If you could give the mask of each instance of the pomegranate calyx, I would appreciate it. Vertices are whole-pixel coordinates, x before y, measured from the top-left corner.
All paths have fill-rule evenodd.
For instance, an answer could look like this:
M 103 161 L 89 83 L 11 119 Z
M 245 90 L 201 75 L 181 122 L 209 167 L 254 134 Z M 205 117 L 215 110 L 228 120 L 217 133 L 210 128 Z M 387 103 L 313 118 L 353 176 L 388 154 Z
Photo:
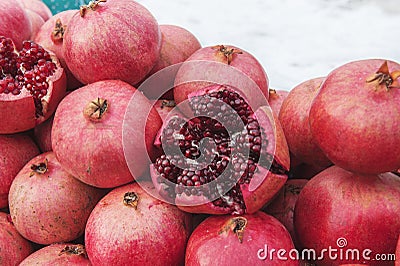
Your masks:
M 59 41 L 61 41 L 63 38 L 67 25 L 63 25 L 60 18 L 58 18 L 55 23 L 55 26 L 52 32 L 51 39 L 56 42 Z
M 38 164 L 32 164 L 30 168 L 31 168 L 32 172 L 30 173 L 30 177 L 34 175 L 35 173 L 39 174 L 43 174 L 47 172 L 48 168 L 48 160 L 46 157 L 45 161 Z
M 235 217 L 228 220 L 220 230 L 218 234 L 227 233 L 230 231 L 232 231 L 237 236 L 240 243 L 242 243 L 243 239 L 244 231 L 247 225 L 247 219 L 243 217 L 239 216 L 240 217 Z
M 389 70 L 387 61 L 385 61 L 378 70 L 377 72 L 369 76 L 366 80 L 367 83 L 370 83 L 375 82 L 377 87 L 381 85 L 385 85 L 387 91 L 391 89 L 392 88 L 399 88 L 397 82 L 397 80 L 400 76 L 400 70 L 395 71 L 391 73 L 390 72 Z M 394 85 L 392 84 L 397 83 Z
M 94 122 L 100 121 L 103 117 L 107 111 L 109 107 L 109 103 L 106 99 L 100 98 L 98 96 L 98 98 L 88 103 L 86 107 L 84 109 L 84 116 L 90 120 Z
M 217 53 L 218 53 L 222 54 L 226 60 L 228 65 L 230 65 L 233 59 L 233 56 L 236 54 L 240 54 L 244 53 L 240 50 L 236 48 L 229 48 L 223 45 L 216 45 L 211 48 L 217 51 Z
M 94 0 L 90 1 L 87 5 L 82 5 L 80 8 L 80 16 L 83 17 L 86 13 L 88 9 L 93 10 L 94 10 L 98 7 L 99 3 L 105 2 L 108 0 Z
M 71 245 L 73 246 L 67 245 L 60 251 L 58 255 L 60 256 L 64 254 L 71 255 L 80 255 L 86 258 L 87 258 L 87 255 L 86 250 L 84 246 L 80 244 L 75 244 L 77 245 Z
M 175 107 L 176 105 L 175 101 L 173 100 L 163 100 L 162 102 L 161 109 L 163 109 L 165 107 Z
M 127 192 L 124 194 L 123 203 L 127 206 L 129 206 L 135 208 L 133 209 L 137 209 L 138 204 L 139 200 L 139 196 L 134 192 Z

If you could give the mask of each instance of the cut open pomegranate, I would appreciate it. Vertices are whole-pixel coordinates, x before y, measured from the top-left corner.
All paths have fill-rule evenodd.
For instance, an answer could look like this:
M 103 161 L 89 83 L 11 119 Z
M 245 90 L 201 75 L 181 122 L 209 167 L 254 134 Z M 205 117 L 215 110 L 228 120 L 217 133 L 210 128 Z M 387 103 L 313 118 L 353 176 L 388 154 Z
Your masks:
M 224 214 L 229 213 L 235 214 L 254 213 L 273 197 L 286 181 L 289 167 L 289 152 L 283 132 L 278 121 L 274 119 L 271 109 L 266 106 L 253 110 L 241 92 L 230 86 L 224 85 L 212 85 L 189 95 L 189 104 L 194 113 L 194 117 L 187 119 L 175 111 L 168 117 L 161 130 L 160 137 L 154 144 L 162 146 L 164 154 L 157 158 L 150 170 L 153 182 L 161 197 L 177 205 L 185 211 L 196 213 Z
M 37 44 L 31 41 L 24 41 L 20 51 L 16 51 L 15 46 L 11 39 L 0 36 L 0 111 L 4 114 L 10 114 L 7 116 L 3 116 L 0 122 L 0 134 L 14 133 L 24 131 L 32 128 L 37 124 L 46 120 L 54 111 L 56 106 L 65 94 L 66 86 L 66 78 L 63 70 L 56 57 Z

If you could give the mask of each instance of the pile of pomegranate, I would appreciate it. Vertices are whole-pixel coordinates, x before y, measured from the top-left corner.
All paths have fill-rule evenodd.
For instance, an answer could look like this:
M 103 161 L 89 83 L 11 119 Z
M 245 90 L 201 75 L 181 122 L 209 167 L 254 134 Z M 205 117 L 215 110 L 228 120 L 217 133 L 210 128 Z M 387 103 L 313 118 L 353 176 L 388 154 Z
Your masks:
M 324 77 L 313 77 L 287 90 L 269 88 L 268 76 L 263 67 L 251 53 L 239 47 L 223 44 L 203 47 L 193 33 L 177 25 L 159 25 L 149 10 L 134 0 L 92 0 L 78 10 L 67 10 L 54 15 L 41 0 L 1 0 L 0 5 L 0 228 L 0 265 L 314 265 L 400 265 L 400 63 L 385 59 L 366 59 L 349 62 L 334 69 Z

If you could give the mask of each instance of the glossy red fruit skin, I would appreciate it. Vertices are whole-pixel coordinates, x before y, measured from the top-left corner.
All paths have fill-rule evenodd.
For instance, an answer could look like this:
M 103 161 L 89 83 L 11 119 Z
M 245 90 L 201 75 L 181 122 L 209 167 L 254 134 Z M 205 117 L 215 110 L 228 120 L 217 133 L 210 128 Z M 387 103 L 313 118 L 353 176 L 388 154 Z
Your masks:
M 66 243 L 56 243 L 44 247 L 36 251 L 30 255 L 21 262 L 20 266 L 29 266 L 33 265 L 50 266 L 54 265 L 61 266 L 67 266 L 71 265 L 82 266 L 88 266 L 92 265 L 85 253 L 81 254 L 70 254 L 64 250 L 69 248 L 72 249 L 76 248 L 77 249 L 83 246 L 74 244 Z
M 100 4 L 92 10 L 87 8 L 82 17 L 79 13 L 72 18 L 66 31 L 63 44 L 66 63 L 73 74 L 82 83 L 87 84 L 102 80 L 113 79 L 119 79 L 134 85 L 141 81 L 152 69 L 159 57 L 161 41 L 161 36 L 157 22 L 151 13 L 144 7 L 135 1 L 127 0 L 110 0 Z
M 93 265 L 129 265 L 134 262 L 137 265 L 183 265 L 185 253 L 185 247 L 191 231 L 191 215 L 180 211 L 177 207 L 158 200 L 147 194 L 142 188 L 143 184 L 133 183 L 115 189 L 110 192 L 99 202 L 91 214 L 86 226 L 85 237 L 85 245 L 89 258 Z M 134 192 L 138 197 L 137 208 L 130 206 L 124 204 L 124 195 L 128 192 Z
M 102 188 L 113 188 L 131 182 L 142 174 L 148 169 L 149 161 L 147 152 L 152 153 L 154 140 L 158 130 L 161 126 L 162 121 L 155 109 L 151 109 L 151 102 L 143 95 L 130 85 L 122 81 L 116 80 L 108 80 L 92 83 L 72 92 L 63 99 L 58 108 L 54 118 L 52 133 L 52 148 L 63 167 L 81 181 L 90 185 Z M 133 141 L 129 144 L 135 147 L 135 161 L 133 166 L 128 167 L 124 154 L 123 139 L 123 127 L 125 114 L 131 99 L 136 94 L 131 105 L 136 109 L 130 109 L 132 123 L 137 127 L 129 130 L 125 137 Z M 99 98 L 107 100 L 108 104 L 107 110 L 99 121 L 90 121 L 83 112 L 87 105 Z M 143 109 L 151 110 L 148 117 Z M 142 132 L 142 125 L 146 125 L 146 131 Z M 145 141 L 146 146 L 142 148 L 140 144 Z
M 280 191 L 270 203 L 265 206 L 262 210 L 267 213 L 271 215 L 277 219 L 283 224 L 290 234 L 293 241 L 296 247 L 299 246 L 297 242 L 293 223 L 294 209 L 299 195 L 301 190 L 306 184 L 309 181 L 306 179 L 289 179 Z
M 239 88 L 249 87 L 247 86 L 240 86 L 248 80 L 243 80 L 243 76 L 244 74 L 246 76 L 255 83 L 258 90 L 268 99 L 269 95 L 268 87 L 269 85 L 269 81 L 264 69 L 255 57 L 251 54 L 237 47 L 228 45 L 222 45 L 227 49 L 234 49 L 235 51 L 239 51 L 243 54 L 233 54 L 230 62 L 228 64 L 228 59 L 217 51 L 219 46 L 210 46 L 201 48 L 191 55 L 185 62 L 188 62 L 188 64 L 183 63 L 176 76 L 174 91 L 174 98 L 177 104 L 179 104 L 188 99 L 188 95 L 201 89 L 211 83 L 203 82 L 195 82 L 195 81 L 199 71 L 204 72 L 202 80 L 211 81 L 217 79 L 219 84 L 227 84 Z M 219 66 L 219 64 L 209 64 L 207 61 L 226 65 L 231 67 L 242 73 L 243 75 L 230 76 L 225 76 L 227 70 Z M 184 115 L 188 112 L 184 110 Z
M 4 36 L 12 39 L 16 46 L 18 50 L 22 48 L 22 42 L 29 39 L 31 35 L 31 23 L 29 18 L 22 5 L 16 0 L 4 0 L 0 2 L 0 36 Z
M 58 242 L 65 242 L 74 240 L 83 234 L 86 222 L 92 209 L 103 194 L 100 190 L 89 186 L 81 182 L 65 171 L 55 157 L 54 153 L 50 152 L 39 155 L 31 160 L 23 167 L 14 180 L 11 186 L 9 194 L 9 207 L 12 220 L 19 233 L 26 238 L 36 243 L 46 245 Z M 38 165 L 46 162 L 47 158 L 47 171 L 41 175 L 32 169 L 33 165 Z
M 281 122 L 288 144 L 290 152 L 297 158 L 303 162 L 313 165 L 324 167 L 326 167 L 332 164 L 316 143 L 311 133 L 309 122 L 309 114 L 312 102 L 317 94 L 324 79 L 323 77 L 319 77 L 304 81 L 293 88 L 289 93 L 287 97 L 282 104 L 281 110 L 279 114 L 279 121 Z
M 374 174 L 392 171 L 400 167 L 400 115 L 400 91 L 396 88 L 388 89 L 385 84 L 378 85 L 379 80 L 371 81 L 371 76 L 375 75 L 386 60 L 380 59 L 365 59 L 367 60 L 354 61 L 341 66 L 332 71 L 326 78 L 312 104 L 309 116 L 312 135 L 317 143 L 328 158 L 335 164 L 350 171 L 367 174 Z M 397 62 L 387 61 L 390 72 L 400 70 L 400 66 Z M 392 84 L 396 86 L 397 80 Z
M 13 135 L 0 135 L 0 180 L 0 209 L 8 206 L 8 195 L 11 184 L 15 177 L 25 164 L 34 157 L 39 154 L 39 149 L 33 141 L 28 135 L 24 134 L 15 134 Z
M 48 19 L 40 29 L 34 37 L 34 41 L 46 49 L 53 52 L 59 60 L 66 73 L 67 79 L 67 90 L 73 90 L 84 85 L 76 79 L 69 69 L 66 63 L 64 58 L 63 41 L 62 33 L 56 36 L 53 35 L 56 25 L 57 20 L 60 20 L 61 24 L 62 30 L 65 30 L 68 26 L 69 22 L 73 16 L 80 12 L 77 10 L 66 10 L 56 14 Z
M 10 266 L 17 265 L 30 254 L 33 252 L 33 248 L 30 242 L 21 236 L 18 232 L 15 227 L 10 220 L 9 215 L 3 212 L 0 212 L 0 261 L 2 266 Z
M 19 0 L 24 8 L 27 10 L 30 10 L 40 15 L 43 20 L 46 21 L 52 17 L 52 13 L 48 6 L 42 1 L 40 0 Z
M 185 265 L 189 266 L 200 265 L 295 265 L 299 265 L 298 261 L 288 260 L 279 260 L 275 257 L 272 261 L 268 259 L 264 260 L 258 258 L 261 249 L 265 249 L 266 244 L 269 250 L 274 249 L 284 249 L 289 252 L 294 246 L 289 234 L 285 227 L 275 218 L 262 212 L 240 216 L 247 219 L 247 224 L 244 230 L 241 244 L 237 235 L 231 231 L 223 232 L 220 231 L 228 221 L 234 217 L 229 215 L 219 216 L 212 216 L 203 221 L 193 232 L 188 243 L 186 252 Z
M 30 10 L 26 10 L 26 12 L 31 22 L 31 32 L 30 39 L 34 39 L 37 33 L 45 22 L 41 16 L 35 12 Z
M 269 92 L 268 102 L 272 110 L 276 116 L 277 118 L 279 115 L 279 114 L 283 101 L 285 100 L 289 93 L 289 91 L 285 90 L 279 90 L 271 89 L 270 87 Z
M 349 172 L 336 166 L 332 166 L 311 179 L 302 190 L 295 207 L 294 222 L 297 238 L 302 247 L 315 249 L 317 253 L 330 247 L 339 249 L 337 242 L 341 237 L 346 239 L 347 245 L 342 249 L 344 253 L 349 249 L 359 249 L 360 260 L 346 260 L 346 257 L 330 260 L 328 256 L 324 256 L 324 260 L 317 260 L 317 265 L 336 265 L 348 263 L 359 263 L 363 262 L 362 252 L 366 249 L 373 250 L 368 256 L 374 258 L 375 254 L 390 254 L 394 253 L 398 236 L 400 232 L 400 204 L 398 200 L 400 196 L 400 178 L 394 174 L 388 173 L 365 176 Z M 370 265 L 383 265 L 378 261 L 371 260 L 366 262 Z

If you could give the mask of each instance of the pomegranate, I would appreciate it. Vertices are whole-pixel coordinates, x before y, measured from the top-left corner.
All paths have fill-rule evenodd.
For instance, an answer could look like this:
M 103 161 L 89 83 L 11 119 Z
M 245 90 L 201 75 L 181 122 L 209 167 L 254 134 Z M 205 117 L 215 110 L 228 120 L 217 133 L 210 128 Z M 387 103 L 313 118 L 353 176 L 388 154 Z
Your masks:
M 283 101 L 285 100 L 289 93 L 289 91 L 285 90 L 277 90 L 270 88 L 269 91 L 269 95 L 268 102 L 272 110 L 277 117 L 279 116 L 279 114 Z
M 66 64 L 64 57 L 63 42 L 64 34 L 69 22 L 73 16 L 79 12 L 78 10 L 66 10 L 56 14 L 46 21 L 35 36 L 34 41 L 46 49 L 55 53 L 66 73 L 67 79 L 67 86 L 68 90 L 73 90 L 77 88 L 82 86 L 82 83 L 77 80 L 71 72 Z
M 361 175 L 347 171 L 337 166 L 331 166 L 314 177 L 305 185 L 300 194 L 295 207 L 294 218 L 294 223 L 297 239 L 302 247 L 315 250 L 318 257 L 316 264 L 321 265 L 336 265 L 350 263 L 362 263 L 366 262 L 370 265 L 382 265 L 381 261 L 375 260 L 375 254 L 394 254 L 396 246 L 397 238 L 400 232 L 400 178 L 392 173 L 387 173 L 376 175 Z M 337 249 L 330 254 L 326 252 L 324 256 L 319 256 L 323 249 Z M 390 262 L 384 262 L 386 266 Z
M 157 158 L 155 162 L 151 167 L 151 177 L 160 197 L 179 206 L 183 210 L 194 213 L 224 214 L 231 213 L 239 214 L 256 212 L 277 193 L 286 181 L 289 164 L 289 155 L 287 145 L 279 123 L 274 118 L 270 109 L 266 106 L 258 108 L 239 90 L 227 85 L 212 85 L 189 96 L 190 105 L 195 116 L 188 120 L 174 112 L 164 124 L 160 137 L 160 141 L 164 154 Z
M 9 194 L 9 201 L 10 215 L 15 226 L 22 236 L 38 244 L 49 244 L 57 242 L 71 241 L 77 238 L 83 233 L 87 219 L 90 213 L 102 195 L 102 192 L 81 182 L 63 170 L 53 153 L 49 152 L 37 156 L 27 163 L 18 174 L 12 183 Z
M 34 38 L 41 27 L 45 22 L 41 16 L 33 11 L 29 10 L 26 10 L 26 12 L 30 20 L 31 24 L 31 32 L 30 39 L 34 39 Z
M 400 63 L 379 59 L 365 59 L 367 60 L 354 61 L 341 66 L 330 72 L 322 85 L 311 106 L 309 117 L 312 135 L 316 142 L 329 159 L 335 164 L 350 171 L 366 174 L 374 174 L 392 171 L 400 168 L 400 120 L 400 94 L 398 78 L 400 74 Z
M 22 44 L 24 40 L 28 40 L 31 35 L 31 23 L 29 17 L 25 11 L 21 4 L 18 0 L 2 0 L 0 3 L 0 36 L 4 36 L 11 39 L 15 44 L 18 50 L 22 49 Z
M 152 103 L 154 103 L 155 110 L 156 109 L 160 116 L 164 123 L 166 121 L 169 114 L 173 109 L 174 111 L 174 107 L 176 107 L 176 104 L 174 100 L 160 99 L 162 100 L 156 100 Z
M 158 130 L 163 122 L 147 98 L 133 87 L 125 82 L 117 80 L 108 80 L 93 83 L 85 86 L 68 94 L 60 104 L 55 114 L 52 130 L 52 148 L 63 167 L 74 176 L 86 184 L 102 188 L 111 188 L 131 182 L 144 173 L 150 163 L 147 153 L 151 156 L 154 152 L 153 143 Z M 129 167 L 125 159 L 124 148 L 127 154 L 132 154 Z M 123 137 L 126 142 L 123 148 Z M 122 126 L 129 123 L 130 127 Z
M 303 162 L 309 164 L 324 167 L 326 167 L 332 164 L 316 143 L 311 133 L 309 122 L 309 114 L 312 102 L 316 95 L 324 79 L 323 77 L 308 80 L 303 82 L 292 89 L 283 103 L 280 111 L 279 118 L 287 140 L 290 152 L 297 158 Z
M 34 138 L 36 142 L 39 147 L 41 152 L 47 152 L 52 151 L 51 134 L 54 116 L 53 116 L 41 124 L 40 124 L 34 128 Z
M 81 12 L 75 15 L 68 24 L 63 41 L 65 60 L 70 70 L 77 79 L 85 84 L 108 79 L 119 79 L 134 85 L 141 81 L 150 71 L 158 60 L 161 42 L 161 37 L 157 21 L 148 10 L 136 1 L 126 0 L 94 0 L 87 5 L 81 7 Z
M 66 79 L 65 74 L 56 57 L 34 42 L 28 41 L 23 41 L 23 48 L 17 52 L 11 39 L 0 36 L 0 67 L 1 71 L 0 80 L 0 112 L 13 115 L 3 116 L 0 122 L 0 134 L 8 134 L 25 131 L 46 120 L 53 114 L 57 105 L 65 94 L 66 84 Z
M 268 261 L 267 265 L 299 265 L 299 262 L 289 255 L 290 250 L 294 249 L 294 245 L 286 228 L 277 220 L 273 217 L 261 212 L 257 212 L 253 214 L 248 214 L 241 216 L 211 216 L 201 223 L 194 231 L 190 237 L 187 247 L 185 261 L 185 265 L 189 266 L 200 265 L 266 265 L 266 261 Z M 269 252 L 272 250 L 285 250 L 286 254 L 279 253 L 282 258 L 278 258 L 277 253 Z
M 257 85 L 256 87 L 267 99 L 269 95 L 268 86 L 268 78 L 263 68 L 256 58 L 249 53 L 239 48 L 228 45 L 217 45 L 215 46 L 205 47 L 198 50 L 190 56 L 180 68 L 176 76 L 174 91 L 174 98 L 178 105 L 188 99 L 188 95 L 204 87 L 208 84 L 216 83 L 221 84 L 227 84 L 239 88 L 247 88 L 244 83 L 248 80 L 243 80 L 243 76 L 245 76 Z M 227 68 L 221 67 L 221 63 L 235 69 L 243 75 L 232 75 L 232 72 L 226 74 Z M 183 110 L 185 114 L 188 110 Z
M 0 262 L 2 266 L 12 266 L 17 265 L 29 255 L 33 252 L 33 248 L 30 242 L 21 236 L 16 229 L 12 223 L 9 215 L 3 212 L 0 212 Z
M 294 208 L 301 190 L 309 180 L 305 179 L 289 179 L 285 184 L 276 197 L 267 205 L 263 207 L 263 211 L 271 215 L 280 221 L 286 228 L 290 234 L 293 241 L 296 247 L 299 246 L 297 242 L 295 233 L 294 229 L 293 218 Z
M 0 209 L 8 206 L 8 195 L 11 184 L 17 174 L 20 170 L 28 161 L 34 157 L 39 154 L 39 150 L 31 138 L 25 134 L 15 134 L 13 135 L 0 135 L 0 180 Z
M 25 9 L 36 13 L 45 21 L 46 21 L 52 17 L 52 13 L 48 6 L 42 1 L 40 0 L 19 0 L 22 5 Z
M 137 265 L 183 265 L 185 253 L 185 247 L 191 231 L 191 215 L 180 211 L 177 207 L 155 199 L 145 192 L 142 187 L 150 185 L 133 183 L 114 189 L 99 202 L 91 214 L 86 226 L 85 237 L 85 243 L 88 256 L 93 265 L 129 265 L 133 263 Z
M 92 265 L 87 257 L 86 251 L 84 246 L 80 244 L 62 243 L 57 243 L 42 248 L 33 253 L 23 260 L 18 266 L 29 266 L 33 265 L 50 266 L 56 265 L 59 266 L 67 266 L 71 265 L 82 266 L 88 266 Z

